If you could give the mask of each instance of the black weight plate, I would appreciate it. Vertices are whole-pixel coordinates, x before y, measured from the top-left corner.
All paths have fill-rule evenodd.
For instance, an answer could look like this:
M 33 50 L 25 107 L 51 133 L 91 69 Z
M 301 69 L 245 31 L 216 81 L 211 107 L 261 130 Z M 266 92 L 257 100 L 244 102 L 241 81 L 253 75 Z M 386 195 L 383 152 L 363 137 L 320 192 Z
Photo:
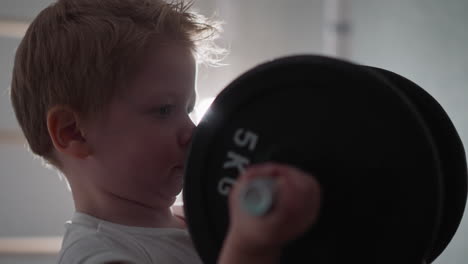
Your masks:
M 290 244 L 283 252 L 281 262 L 340 263 L 344 262 L 377 263 L 420 263 L 438 226 L 441 201 L 441 174 L 438 154 L 431 135 L 418 111 L 407 98 L 379 75 L 351 63 L 317 56 L 297 56 L 276 60 L 259 66 L 241 76 L 220 93 L 195 131 L 186 170 L 184 197 L 188 226 L 197 249 L 205 263 L 215 263 L 228 227 L 227 198 L 219 192 L 220 182 L 236 180 L 238 169 L 230 167 L 232 157 L 237 156 L 239 162 L 246 158 L 250 164 L 271 160 L 290 164 L 306 170 L 317 177 L 323 187 L 323 208 L 318 222 L 307 234 Z M 257 145 L 245 145 L 248 130 L 258 135 Z M 237 143 L 233 139 L 240 130 L 241 136 L 237 135 Z
M 433 262 L 443 251 L 447 246 L 453 237 L 462 219 L 466 203 L 467 197 L 468 176 L 466 158 L 463 144 L 454 126 L 449 117 L 442 107 L 432 96 L 419 86 L 413 82 L 397 74 L 390 71 L 373 67 L 368 67 L 387 77 L 397 87 L 409 97 L 411 101 L 415 104 L 425 120 L 437 145 L 441 160 L 441 166 L 443 174 L 444 192 L 442 209 L 442 219 L 437 238 L 427 257 L 428 263 Z

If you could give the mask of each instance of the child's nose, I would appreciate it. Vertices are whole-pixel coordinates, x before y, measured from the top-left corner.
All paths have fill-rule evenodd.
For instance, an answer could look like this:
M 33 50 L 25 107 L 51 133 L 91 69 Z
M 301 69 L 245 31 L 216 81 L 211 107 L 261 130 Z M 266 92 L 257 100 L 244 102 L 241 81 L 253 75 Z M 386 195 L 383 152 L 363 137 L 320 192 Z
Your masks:
M 181 133 L 179 137 L 180 142 L 179 142 L 181 146 L 187 146 L 190 144 L 195 127 L 195 125 L 189 117 L 187 121 L 185 124 Z

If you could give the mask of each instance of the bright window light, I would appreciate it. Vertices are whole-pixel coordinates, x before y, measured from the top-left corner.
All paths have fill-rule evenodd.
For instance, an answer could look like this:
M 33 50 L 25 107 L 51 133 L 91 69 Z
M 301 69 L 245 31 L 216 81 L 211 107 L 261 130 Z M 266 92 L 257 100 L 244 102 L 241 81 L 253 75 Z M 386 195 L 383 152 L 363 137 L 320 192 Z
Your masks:
M 198 101 L 193 112 L 191 116 L 192 117 L 192 121 L 196 124 L 198 124 L 203 117 L 215 98 L 213 97 L 208 97 Z

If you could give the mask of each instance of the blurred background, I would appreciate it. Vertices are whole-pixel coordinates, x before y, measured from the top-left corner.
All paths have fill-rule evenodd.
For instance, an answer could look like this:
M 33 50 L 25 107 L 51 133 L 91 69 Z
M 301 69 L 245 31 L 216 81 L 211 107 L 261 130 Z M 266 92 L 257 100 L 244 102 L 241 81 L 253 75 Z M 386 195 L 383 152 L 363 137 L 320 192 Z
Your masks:
M 227 66 L 213 68 L 201 67 L 199 71 L 198 88 L 200 98 L 199 115 L 219 91 L 240 74 L 259 63 L 281 56 L 306 53 L 328 55 L 397 72 L 420 85 L 439 101 L 453 121 L 465 145 L 468 146 L 468 107 L 466 102 L 468 95 L 468 4 L 465 0 L 255 0 L 197 0 L 195 4 L 196 9 L 208 17 L 214 14 L 225 22 L 221 45 L 228 47 L 230 53 L 225 62 Z M 48 0 L 0 0 L 0 263 L 54 263 L 64 230 L 63 225 L 70 217 L 73 211 L 72 199 L 66 183 L 57 172 L 46 168 L 28 152 L 11 108 L 8 92 L 15 51 L 28 25 L 38 12 L 54 1 Z M 468 220 L 465 216 L 455 238 L 435 263 L 465 263 L 468 258 Z

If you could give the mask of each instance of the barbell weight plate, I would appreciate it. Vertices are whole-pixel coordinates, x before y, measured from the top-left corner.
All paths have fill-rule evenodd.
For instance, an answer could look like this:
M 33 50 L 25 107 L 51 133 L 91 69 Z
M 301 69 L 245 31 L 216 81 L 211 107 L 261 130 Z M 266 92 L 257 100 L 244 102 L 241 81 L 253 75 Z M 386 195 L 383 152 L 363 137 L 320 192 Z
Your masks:
M 368 68 L 382 74 L 392 82 L 397 87 L 408 96 L 417 107 L 429 128 L 436 143 L 441 161 L 441 166 L 443 174 L 443 191 L 442 218 L 441 225 L 431 250 L 428 252 L 427 263 L 431 263 L 440 255 L 450 242 L 458 228 L 462 218 L 466 206 L 468 178 L 466 157 L 463 145 L 455 127 L 451 121 L 449 116 L 438 102 L 428 93 L 418 85 L 402 76 L 388 70 L 372 67 Z
M 304 170 L 316 176 L 323 189 L 322 209 L 319 220 L 310 231 L 288 245 L 282 253 L 281 263 L 311 262 L 329 264 L 346 262 L 375 263 L 420 263 L 439 224 L 442 191 L 440 161 L 430 132 L 419 112 L 406 96 L 379 75 L 360 66 L 339 60 L 315 56 L 296 56 L 274 60 L 254 68 L 237 79 L 219 94 L 195 131 L 186 168 L 184 199 L 189 230 L 197 250 L 205 263 L 216 263 L 228 226 L 227 196 L 229 187 L 248 165 L 268 161 L 286 163 Z

